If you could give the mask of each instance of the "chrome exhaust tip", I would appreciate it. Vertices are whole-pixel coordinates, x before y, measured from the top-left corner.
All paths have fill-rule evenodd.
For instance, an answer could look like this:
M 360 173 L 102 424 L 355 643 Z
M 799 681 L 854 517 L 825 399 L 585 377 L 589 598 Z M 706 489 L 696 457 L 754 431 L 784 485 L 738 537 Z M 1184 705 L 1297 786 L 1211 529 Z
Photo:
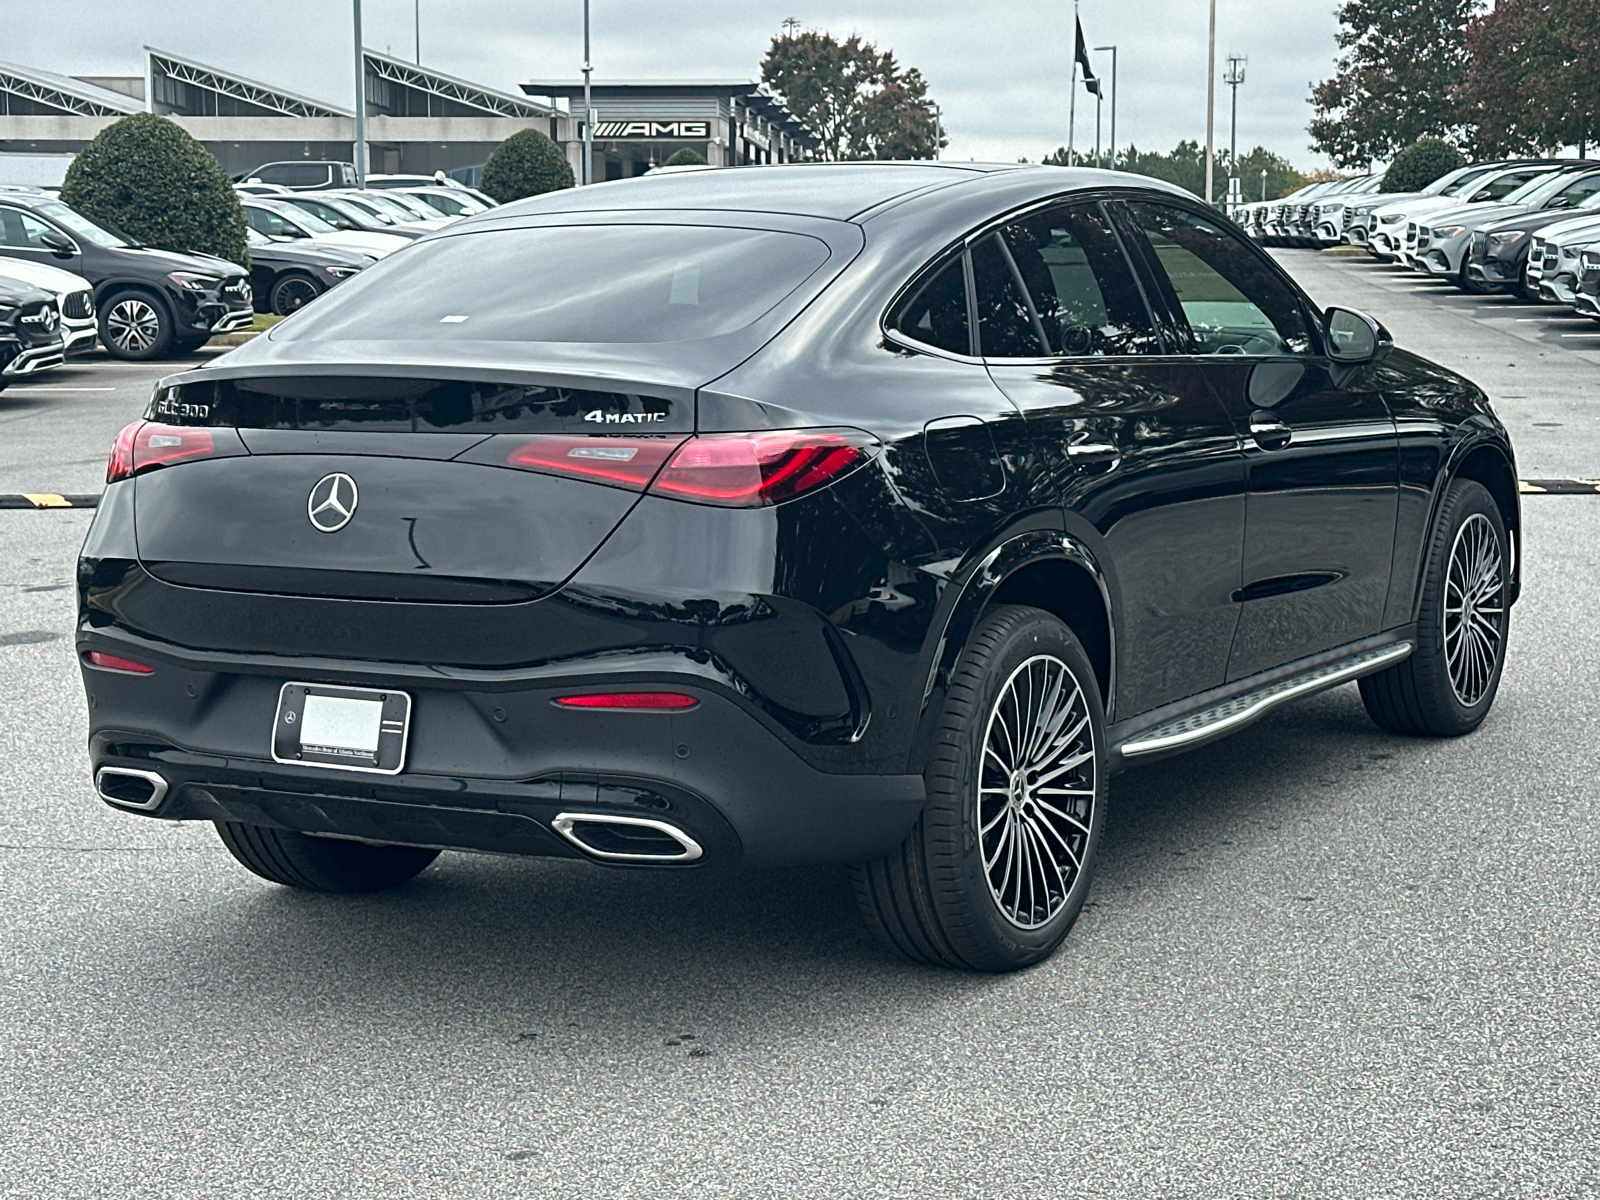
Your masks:
M 703 848 L 689 835 L 671 824 L 654 819 L 630 817 L 603 813 L 561 813 L 551 821 L 552 828 L 561 836 L 587 854 L 602 861 L 640 863 L 690 863 L 703 857 Z
M 97 792 L 103 800 L 120 807 L 150 812 L 158 807 L 168 791 L 167 781 L 156 772 L 106 766 L 96 772 L 94 782 Z

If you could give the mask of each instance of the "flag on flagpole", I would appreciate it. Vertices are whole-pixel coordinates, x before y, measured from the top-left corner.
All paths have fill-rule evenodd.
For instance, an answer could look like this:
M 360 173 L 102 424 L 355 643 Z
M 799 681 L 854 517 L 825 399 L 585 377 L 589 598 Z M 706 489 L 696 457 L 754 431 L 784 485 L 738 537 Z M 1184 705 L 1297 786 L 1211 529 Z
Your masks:
M 1098 97 L 1101 93 L 1101 80 L 1094 74 L 1080 20 L 1075 19 L 1076 29 L 1076 60 L 1082 69 L 1084 86 L 1089 93 Z

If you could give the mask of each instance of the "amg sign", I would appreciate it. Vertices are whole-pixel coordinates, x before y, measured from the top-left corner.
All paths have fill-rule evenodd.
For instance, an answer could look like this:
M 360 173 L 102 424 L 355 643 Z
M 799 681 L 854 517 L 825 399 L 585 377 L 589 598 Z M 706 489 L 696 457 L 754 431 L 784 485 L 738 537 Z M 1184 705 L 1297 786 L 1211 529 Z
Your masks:
M 596 123 L 594 133 L 595 138 L 618 140 L 655 139 L 707 139 L 710 135 L 710 122 L 702 120 L 696 121 L 661 121 L 641 120 L 637 121 L 601 121 Z

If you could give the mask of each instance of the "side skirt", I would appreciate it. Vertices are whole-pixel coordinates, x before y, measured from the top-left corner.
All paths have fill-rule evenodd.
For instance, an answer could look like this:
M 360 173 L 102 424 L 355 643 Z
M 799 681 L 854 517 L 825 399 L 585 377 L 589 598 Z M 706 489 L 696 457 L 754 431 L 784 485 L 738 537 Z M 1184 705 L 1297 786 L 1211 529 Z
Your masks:
M 1409 627 L 1362 640 L 1218 687 L 1112 726 L 1108 731 L 1114 770 L 1193 748 L 1243 728 L 1282 704 L 1385 669 L 1411 655 L 1415 642 L 1414 630 Z

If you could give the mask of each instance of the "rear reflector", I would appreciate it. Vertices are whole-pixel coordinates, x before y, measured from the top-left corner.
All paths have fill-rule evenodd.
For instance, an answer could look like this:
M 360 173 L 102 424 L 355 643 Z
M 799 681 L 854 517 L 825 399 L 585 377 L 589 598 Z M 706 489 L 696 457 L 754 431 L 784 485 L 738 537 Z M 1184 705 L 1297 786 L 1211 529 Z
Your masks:
M 107 466 L 107 484 L 112 483 L 149 469 L 191 459 L 242 455 L 245 451 L 236 434 L 230 430 L 165 425 L 152 422 L 137 422 L 124 428 L 117 436 Z M 219 447 L 218 438 L 225 443 Z
M 624 711 L 666 711 L 690 709 L 698 705 L 698 700 L 690 695 L 672 692 L 621 692 L 566 696 L 557 698 L 554 703 L 562 707 Z
M 736 507 L 774 506 L 830 483 L 868 460 L 879 444 L 868 435 L 854 430 L 796 430 L 766 433 L 712 434 L 695 436 L 679 448 L 650 488 L 652 494 L 707 504 Z
M 102 669 L 142 675 L 153 673 L 154 668 L 146 664 L 98 651 L 89 651 L 85 657 L 90 665 Z

